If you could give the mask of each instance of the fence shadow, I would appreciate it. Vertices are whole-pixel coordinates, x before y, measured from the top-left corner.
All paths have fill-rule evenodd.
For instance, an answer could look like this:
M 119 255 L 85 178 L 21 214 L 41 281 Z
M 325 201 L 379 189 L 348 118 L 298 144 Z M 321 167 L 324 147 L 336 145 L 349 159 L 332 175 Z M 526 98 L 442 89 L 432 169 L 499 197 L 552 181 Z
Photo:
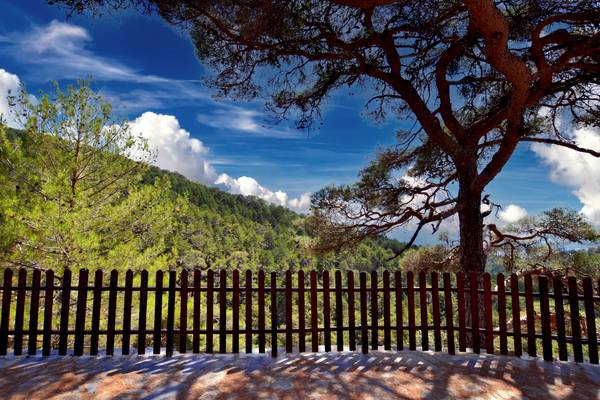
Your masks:
M 177 356 L 172 358 L 127 356 L 94 358 L 88 357 L 8 358 L 0 359 L 0 392 L 5 399 L 48 398 L 61 394 L 66 398 L 97 397 L 126 399 L 191 398 L 315 398 L 321 396 L 331 398 L 362 398 L 369 396 L 380 399 L 449 398 L 487 398 L 497 394 L 507 398 L 541 398 L 590 399 L 600 397 L 600 368 L 595 366 L 527 360 L 510 357 L 466 355 L 452 356 L 422 352 L 378 352 L 365 355 L 347 352 L 292 354 L 273 358 L 263 355 L 203 355 Z

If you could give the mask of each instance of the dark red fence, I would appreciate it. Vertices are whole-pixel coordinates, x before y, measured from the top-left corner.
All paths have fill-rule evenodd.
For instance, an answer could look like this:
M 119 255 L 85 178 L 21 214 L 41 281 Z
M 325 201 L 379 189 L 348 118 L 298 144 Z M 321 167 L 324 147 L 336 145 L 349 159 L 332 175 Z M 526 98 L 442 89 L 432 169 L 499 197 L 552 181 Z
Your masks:
M 135 347 L 137 354 L 185 352 L 265 352 L 269 346 L 275 356 L 280 345 L 287 352 L 323 351 L 360 349 L 365 354 L 371 349 L 415 350 L 418 344 L 423 350 L 446 351 L 451 354 L 466 351 L 535 356 L 542 355 L 545 360 L 553 359 L 598 362 L 597 311 L 600 300 L 592 280 L 528 275 L 522 277 L 512 274 L 507 280 L 501 273 L 494 279 L 488 274 L 456 274 L 383 272 L 359 273 L 334 271 L 332 283 L 328 271 L 269 273 L 247 271 L 241 276 L 239 271 L 159 271 L 155 273 L 127 271 L 122 282 L 116 269 L 107 276 L 99 270 L 93 274 L 93 283 L 88 270 L 80 270 L 75 280 L 68 269 L 56 277 L 54 271 L 18 270 L 15 278 L 12 270 L 6 268 L 1 288 L 0 355 L 6 355 L 10 348 L 15 355 L 40 353 L 46 357 L 56 351 L 59 355 L 114 354 L 116 345 L 121 354 L 129 354 Z

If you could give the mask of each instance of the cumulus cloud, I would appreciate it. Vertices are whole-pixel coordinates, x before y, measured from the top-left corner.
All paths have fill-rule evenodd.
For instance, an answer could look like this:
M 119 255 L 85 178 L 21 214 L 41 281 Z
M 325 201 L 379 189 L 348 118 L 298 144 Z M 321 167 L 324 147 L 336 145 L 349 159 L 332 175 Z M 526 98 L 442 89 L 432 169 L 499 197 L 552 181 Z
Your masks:
M 6 124 L 11 127 L 18 127 L 19 124 L 15 117 L 10 111 L 8 100 L 8 96 L 11 94 L 16 94 L 20 90 L 21 84 L 18 76 L 10 73 L 3 69 L 0 69 L 0 116 L 4 122 Z
M 145 138 L 152 149 L 156 152 L 155 165 L 166 170 L 178 172 L 190 179 L 204 183 L 212 184 L 217 175 L 214 169 L 210 164 L 207 157 L 209 151 L 200 140 L 192 137 L 190 133 L 181 127 L 177 118 L 171 115 L 157 114 L 153 112 L 145 112 L 129 124 L 132 132 Z
M 132 132 L 145 138 L 151 148 L 156 152 L 155 165 L 164 169 L 180 173 L 190 179 L 218 187 L 230 193 L 258 197 L 270 203 L 290 208 L 299 212 L 307 212 L 310 205 L 310 193 L 304 193 L 298 198 L 289 198 L 288 194 L 282 191 L 272 191 L 260 184 L 256 179 L 246 176 L 234 178 L 224 173 L 218 174 L 209 161 L 209 149 L 199 140 L 191 136 L 190 132 L 182 128 L 176 117 L 152 112 L 145 112 L 129 124 Z
M 535 143 L 530 147 L 550 168 L 550 177 L 552 181 L 573 189 L 573 193 L 583 205 L 581 213 L 595 225 L 600 226 L 600 159 L 562 147 Z M 600 131 L 590 128 L 574 129 L 573 139 L 581 147 L 592 149 L 600 149 Z
M 236 179 L 224 173 L 219 175 L 214 183 L 219 187 L 233 194 L 240 194 L 246 196 L 254 196 L 271 203 L 289 208 L 299 212 L 307 212 L 310 205 L 310 193 L 305 193 L 298 198 L 289 199 L 287 193 L 280 191 L 272 191 L 258 183 L 254 178 L 246 176 L 242 176 Z
M 500 211 L 498 215 L 501 221 L 507 223 L 513 223 L 518 221 L 528 215 L 527 210 L 517 205 L 513 204 L 509 204 Z

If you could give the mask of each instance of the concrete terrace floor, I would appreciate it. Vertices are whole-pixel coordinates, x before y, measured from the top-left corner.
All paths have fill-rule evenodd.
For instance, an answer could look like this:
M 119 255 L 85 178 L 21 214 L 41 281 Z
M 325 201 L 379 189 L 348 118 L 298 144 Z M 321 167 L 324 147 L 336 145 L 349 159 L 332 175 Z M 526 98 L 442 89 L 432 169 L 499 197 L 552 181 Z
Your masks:
M 16 357 L 0 358 L 0 398 L 5 399 L 237 399 L 453 399 L 600 399 L 600 367 L 570 363 L 550 363 L 535 359 L 521 359 L 510 357 L 462 354 L 454 357 L 439 353 L 413 351 L 389 352 L 375 351 L 365 355 L 352 352 L 311 353 L 282 355 L 275 359 L 267 355 L 179 355 L 169 358 L 162 356 L 72 357 Z

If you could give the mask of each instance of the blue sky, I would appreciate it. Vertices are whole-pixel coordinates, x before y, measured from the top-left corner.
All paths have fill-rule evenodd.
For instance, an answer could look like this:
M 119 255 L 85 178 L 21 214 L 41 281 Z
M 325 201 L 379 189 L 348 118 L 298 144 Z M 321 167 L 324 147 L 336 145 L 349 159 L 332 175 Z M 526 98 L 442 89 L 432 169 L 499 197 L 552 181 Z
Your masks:
M 210 184 L 218 179 L 222 188 L 234 193 L 253 194 L 294 209 L 306 209 L 307 195 L 326 185 L 352 182 L 377 148 L 394 143 L 396 129 L 406 126 L 407 122 L 390 120 L 378 125 L 360 114 L 365 99 L 340 94 L 333 97 L 324 110 L 321 128 L 309 133 L 296 131 L 290 123 L 271 125 L 265 117 L 260 101 L 249 104 L 214 100 L 200 80 L 207 72 L 196 58 L 192 46 L 185 33 L 169 26 L 156 17 L 139 16 L 132 12 L 114 13 L 108 18 L 96 19 L 79 15 L 67 20 L 65 10 L 49 6 L 42 0 L 0 1 L 0 66 L 6 77 L 15 76 L 33 93 L 50 89 L 49 81 L 68 82 L 91 75 L 95 80 L 94 87 L 112 101 L 118 114 L 153 132 L 151 138 L 157 143 L 165 143 L 172 153 L 158 158 L 160 166 L 177 170 L 194 179 Z M 561 156 L 557 154 L 522 146 L 499 176 L 487 189 L 495 203 L 518 206 L 515 214 L 534 214 L 557 205 L 579 209 L 585 206 L 594 208 L 590 215 L 596 215 L 597 181 L 590 190 L 561 173 Z M 597 160 L 588 160 L 591 167 L 582 171 L 597 171 Z M 421 241 L 430 241 L 425 235 Z

